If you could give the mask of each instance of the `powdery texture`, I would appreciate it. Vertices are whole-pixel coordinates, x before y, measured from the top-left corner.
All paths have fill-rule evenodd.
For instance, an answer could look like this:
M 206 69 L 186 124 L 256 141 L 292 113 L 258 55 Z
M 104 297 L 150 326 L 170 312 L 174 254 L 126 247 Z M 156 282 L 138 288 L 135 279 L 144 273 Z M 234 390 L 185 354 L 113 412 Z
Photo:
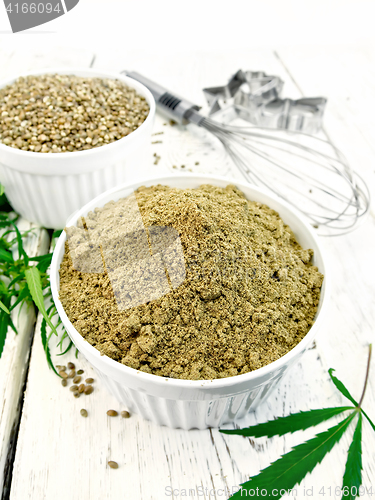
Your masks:
M 73 268 L 68 245 L 60 269 L 60 300 L 72 324 L 87 341 L 102 353 L 132 368 L 157 375 L 183 379 L 210 379 L 228 377 L 252 371 L 279 359 L 299 343 L 311 328 L 318 306 L 323 277 L 311 262 L 313 251 L 303 249 L 297 242 L 291 229 L 283 223 L 277 212 L 262 204 L 246 200 L 242 192 L 232 185 L 222 188 L 209 185 L 183 190 L 159 185 L 147 188 L 141 187 L 135 193 L 150 245 L 150 226 L 173 227 L 178 233 L 184 254 L 186 278 L 179 287 L 174 289 L 167 273 L 170 291 L 158 299 L 127 310 L 119 310 L 107 270 L 94 273 L 81 272 Z M 108 220 L 116 221 L 125 202 L 121 200 L 87 214 L 88 226 L 98 229 L 102 219 L 108 233 Z M 116 234 L 116 224 L 109 230 Z M 121 238 L 116 240 L 116 245 L 121 245 Z

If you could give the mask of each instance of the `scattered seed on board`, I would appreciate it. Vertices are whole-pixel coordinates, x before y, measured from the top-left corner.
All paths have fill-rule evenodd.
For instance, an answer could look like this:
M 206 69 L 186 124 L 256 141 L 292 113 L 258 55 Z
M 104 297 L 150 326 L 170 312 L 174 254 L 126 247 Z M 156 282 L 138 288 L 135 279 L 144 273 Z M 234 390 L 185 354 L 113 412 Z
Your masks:
M 79 393 L 83 393 L 85 389 L 86 385 L 85 387 L 85 383 L 84 385 L 83 383 L 79 385 L 78 390 Z
M 78 392 L 74 392 L 74 394 L 73 394 L 75 398 L 79 398 L 80 397 L 80 393 Z
M 154 154 L 155 159 L 154 161 L 154 165 L 158 165 L 159 162 L 161 158 L 161 156 L 160 156 L 155 153 Z
M 92 378 L 88 378 L 84 381 L 88 384 L 92 384 L 94 381 L 94 379 Z
M 89 385 L 85 387 L 84 392 L 87 395 L 91 394 L 93 392 L 94 388 L 90 385 Z
M 107 413 L 108 416 L 113 417 L 118 415 L 118 412 L 114 410 L 108 410 Z
M 70 372 L 68 374 L 68 378 L 74 378 L 75 376 L 75 370 L 70 370 Z
M 71 362 L 70 361 L 67 365 L 67 367 L 71 370 L 75 369 L 75 364 Z
M 118 467 L 118 463 L 114 461 L 109 461 L 108 464 L 109 467 L 113 469 L 117 469 Z
M 68 378 L 68 374 L 64 371 L 59 371 L 59 375 L 63 378 L 65 379 Z
M 130 418 L 130 413 L 127 411 L 121 411 L 121 416 L 124 418 Z
M 77 384 L 81 381 L 82 377 L 77 375 L 77 377 L 76 375 L 73 379 L 73 383 L 76 384 Z
M 67 380 L 65 379 L 64 378 L 61 382 L 62 386 L 66 387 L 67 385 Z
M 85 371 L 81 369 L 80 368 L 77 372 L 78 375 L 82 375 L 84 372 Z
M 80 413 L 82 417 L 87 417 L 88 415 L 88 413 L 86 409 L 82 409 L 81 408 Z
M 74 392 L 78 390 L 78 386 L 77 385 L 73 385 L 70 387 L 70 391 Z
M 56 368 L 60 371 L 64 371 L 66 370 L 66 366 L 62 365 L 57 365 Z

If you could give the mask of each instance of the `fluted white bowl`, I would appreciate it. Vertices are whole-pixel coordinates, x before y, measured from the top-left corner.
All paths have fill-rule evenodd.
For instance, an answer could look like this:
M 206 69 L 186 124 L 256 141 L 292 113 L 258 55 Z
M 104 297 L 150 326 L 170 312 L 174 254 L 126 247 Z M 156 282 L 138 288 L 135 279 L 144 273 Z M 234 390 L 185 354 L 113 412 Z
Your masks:
M 159 184 L 180 188 L 195 188 L 206 183 L 222 187 L 233 183 L 243 192 L 248 199 L 263 203 L 277 211 L 294 232 L 299 243 L 305 248 L 312 248 L 314 252 L 314 263 L 325 276 L 321 292 L 319 307 L 313 326 L 300 343 L 284 356 L 271 364 L 246 374 L 221 379 L 197 381 L 167 378 L 145 373 L 131 368 L 102 355 L 80 335 L 70 322 L 59 299 L 59 269 L 64 253 L 66 237 L 64 232 L 60 237 L 54 251 L 51 267 L 51 285 L 53 298 L 62 321 L 70 337 L 80 352 L 92 365 L 108 390 L 123 404 L 130 410 L 158 424 L 182 429 L 216 427 L 242 417 L 264 402 L 286 373 L 299 359 L 312 342 L 322 325 L 327 305 L 329 278 L 321 245 L 310 225 L 295 209 L 279 199 L 263 190 L 245 183 L 225 178 L 200 175 L 177 175 L 169 177 L 156 178 L 134 184 L 120 186 L 99 196 L 83 207 L 67 222 L 67 226 L 76 225 L 78 219 L 97 207 L 101 207 L 111 200 L 116 201 L 131 194 L 134 190 L 143 185 L 148 186 Z
M 151 136 L 155 112 L 155 102 L 153 96 L 146 87 L 137 81 L 123 75 L 83 68 L 51 68 L 27 73 L 0 83 L 0 89 L 12 83 L 20 76 L 50 74 L 59 74 L 116 79 L 136 90 L 138 94 L 145 98 L 150 107 L 149 115 L 139 127 L 128 135 L 112 143 L 85 151 L 57 153 L 41 153 L 20 150 L 0 143 L 0 182 L 4 185 L 6 194 L 13 208 L 25 218 L 48 228 L 61 229 L 70 215 L 95 197 L 109 189 L 124 183 L 149 176 Z

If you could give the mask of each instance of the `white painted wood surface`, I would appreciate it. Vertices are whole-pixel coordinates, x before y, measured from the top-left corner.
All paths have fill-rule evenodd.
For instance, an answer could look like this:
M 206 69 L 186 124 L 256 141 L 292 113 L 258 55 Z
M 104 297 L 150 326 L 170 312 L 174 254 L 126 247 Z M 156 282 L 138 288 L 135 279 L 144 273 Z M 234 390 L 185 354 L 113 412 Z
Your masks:
M 47 367 L 39 333 L 39 321 L 34 339 L 16 454 L 10 498 L 14 500 L 35 499 L 59 500 L 70 498 L 109 500 L 115 498 L 142 500 L 183 497 L 184 489 L 188 498 L 212 499 L 228 498 L 231 488 L 246 480 L 299 442 L 326 427 L 322 425 L 314 430 L 280 438 L 251 440 L 236 436 L 224 436 L 215 429 L 204 431 L 183 431 L 157 427 L 134 415 L 129 419 L 106 417 L 107 409 L 123 410 L 96 380 L 94 394 L 75 399 Z M 374 194 L 374 169 L 375 151 L 372 138 L 375 132 L 374 115 L 370 111 L 375 108 L 373 68 L 375 53 L 365 50 L 340 52 L 315 50 L 308 54 L 297 50 L 224 53 L 183 53 L 167 59 L 156 54 L 118 50 L 109 54 L 96 54 L 95 67 L 115 70 L 136 69 L 199 104 L 204 104 L 201 88 L 222 83 L 238 68 L 260 70 L 279 75 L 285 80 L 285 95 L 293 97 L 324 94 L 330 99 L 324 122 L 327 133 L 348 157 L 352 165 L 365 176 Z M 333 289 L 331 311 L 313 349 L 309 350 L 266 404 L 241 422 L 243 426 L 300 410 L 345 403 L 329 379 L 327 371 L 332 366 L 356 398 L 360 395 L 364 378 L 368 342 L 374 339 L 374 277 L 375 219 L 373 211 L 364 225 L 355 232 L 344 237 L 327 239 L 325 243 L 330 257 L 333 277 Z M 211 171 L 240 178 L 240 174 L 226 160 L 221 153 L 204 154 L 206 147 L 198 146 L 200 140 L 177 128 L 163 125 L 165 119 L 157 118 L 155 132 L 164 131 L 152 139 L 164 141 L 154 145 L 153 151 L 162 157 L 157 166 L 150 160 L 155 175 L 182 165 L 193 171 Z M 329 455 L 297 489 L 296 499 L 307 495 L 304 488 L 313 488 L 313 499 L 325 498 L 319 494 L 320 488 L 341 486 L 346 452 L 351 437 L 349 432 Z M 363 432 L 363 485 L 369 488 L 375 481 L 375 435 L 365 421 Z M 374 364 L 363 406 L 371 417 L 375 417 L 375 370 Z M 90 376 L 94 373 L 81 357 L 75 362 L 72 350 L 60 363 L 72 360 Z M 191 146 L 198 149 L 200 157 L 198 166 L 187 160 L 186 153 Z M 119 462 L 119 470 L 108 469 L 107 460 Z M 86 420 L 78 414 L 81 407 L 88 410 L 90 416 Z M 374 498 L 369 493 L 361 498 Z M 167 488 L 176 490 L 172 496 Z
M 12 466 L 14 447 L 14 442 L 17 438 L 17 431 L 25 381 L 27 374 L 31 343 L 35 320 L 35 313 L 33 307 L 16 307 L 12 314 L 12 318 L 18 331 L 18 336 L 9 328 L 0 363 L 0 491 L 5 484 L 5 476 L 9 473 Z M 41 255 L 48 251 L 49 241 L 48 233 L 25 220 L 21 219 L 17 223 L 21 232 L 34 228 L 25 241 L 25 249 L 29 256 Z

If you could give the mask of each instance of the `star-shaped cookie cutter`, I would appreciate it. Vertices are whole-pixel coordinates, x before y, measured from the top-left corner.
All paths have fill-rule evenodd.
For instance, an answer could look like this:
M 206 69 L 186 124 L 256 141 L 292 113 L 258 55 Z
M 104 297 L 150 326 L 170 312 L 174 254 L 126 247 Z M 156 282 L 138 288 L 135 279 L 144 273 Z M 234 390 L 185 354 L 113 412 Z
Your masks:
M 305 98 L 294 100 L 287 98 L 282 100 L 281 95 L 284 83 L 279 77 L 270 75 L 260 71 L 245 71 L 239 70 L 230 79 L 227 85 L 202 89 L 210 108 L 208 113 L 210 117 L 228 122 L 239 117 L 255 125 L 264 127 L 284 129 L 309 133 L 316 133 L 320 130 L 327 99 L 323 97 Z
M 284 83 L 279 77 L 267 75 L 263 72 L 257 71 L 246 71 L 238 70 L 230 79 L 226 85 L 218 87 L 203 88 L 203 92 L 210 107 L 209 116 L 223 108 L 223 105 L 241 104 L 241 101 L 246 101 L 246 105 L 257 105 L 272 101 L 278 97 L 281 92 Z

